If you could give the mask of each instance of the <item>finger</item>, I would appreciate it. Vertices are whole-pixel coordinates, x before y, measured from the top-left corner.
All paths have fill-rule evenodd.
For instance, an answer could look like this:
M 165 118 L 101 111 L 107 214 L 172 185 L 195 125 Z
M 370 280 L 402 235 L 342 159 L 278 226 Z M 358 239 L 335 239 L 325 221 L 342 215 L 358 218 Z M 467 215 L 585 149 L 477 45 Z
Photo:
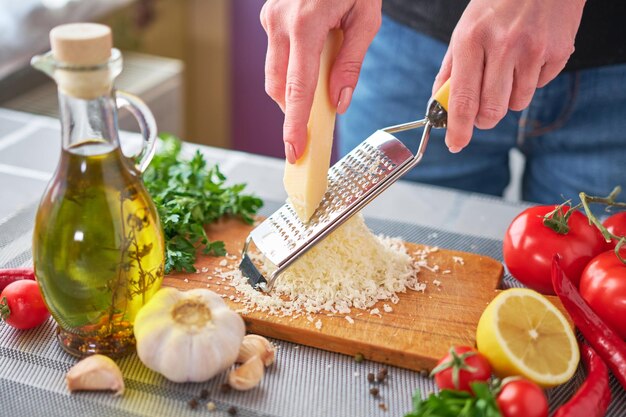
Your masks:
M 544 86 L 557 76 L 561 72 L 565 66 L 571 55 L 575 49 L 572 44 L 571 47 L 565 50 L 568 52 L 564 53 L 565 52 L 561 51 L 557 54 L 548 58 L 542 68 L 539 76 L 538 83 L 538 87 L 540 88 Z
M 568 60 L 560 60 L 562 61 L 550 62 L 546 62 L 542 68 L 539 75 L 537 85 L 539 89 L 544 86 L 554 79 L 564 68 Z
M 533 97 L 537 87 L 538 81 L 542 66 L 537 62 L 529 66 L 518 63 L 514 69 L 513 78 L 513 85 L 508 107 L 512 110 L 516 111 L 520 111 L 528 107 Z
M 289 59 L 289 39 L 285 36 L 268 36 L 268 44 L 265 63 L 265 92 L 280 106 L 281 110 L 285 111 L 285 94 L 287 70 Z
M 260 11 L 259 16 L 260 22 L 265 31 L 267 32 L 267 8 L 269 3 L 265 2 Z
M 434 96 L 444 83 L 450 78 L 452 66 L 452 59 L 451 48 L 448 48 L 444 57 L 439 71 L 434 81 L 431 96 Z
M 379 21 L 374 20 L 370 20 L 357 25 L 348 26 L 344 28 L 344 38 L 340 49 L 331 70 L 330 79 L 330 91 L 331 101 L 337 104 L 337 112 L 342 115 L 347 109 L 350 103 L 353 91 L 356 87 L 364 58 L 368 48 L 374 37 L 380 25 Z
M 320 57 L 323 46 L 323 39 L 314 40 L 311 36 L 293 37 L 290 44 L 285 93 L 285 116 L 283 128 L 283 138 L 285 142 L 287 158 L 290 163 L 294 163 L 305 151 L 307 136 L 307 126 L 319 72 Z
M 450 94 L 446 137 L 445 142 L 451 152 L 458 152 L 468 144 L 471 138 L 475 121 L 479 108 L 484 66 L 484 51 L 481 45 L 474 41 L 467 41 L 452 46 L 452 60 L 454 64 L 451 69 L 450 82 Z
M 504 51 L 494 49 L 487 58 L 483 75 L 479 109 L 475 122 L 475 126 L 481 129 L 492 129 L 506 115 L 512 89 L 514 65 Z

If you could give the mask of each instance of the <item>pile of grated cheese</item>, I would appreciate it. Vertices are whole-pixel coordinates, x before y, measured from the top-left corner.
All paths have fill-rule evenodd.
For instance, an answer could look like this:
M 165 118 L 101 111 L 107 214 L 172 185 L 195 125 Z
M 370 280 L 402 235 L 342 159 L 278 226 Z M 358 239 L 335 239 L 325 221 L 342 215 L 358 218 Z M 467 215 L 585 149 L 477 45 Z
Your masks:
M 379 301 L 388 300 L 395 304 L 399 299 L 397 294 L 409 290 L 424 291 L 425 284 L 419 282 L 417 276 L 420 267 L 411 257 L 400 239 L 374 235 L 367 227 L 362 216 L 359 213 L 301 257 L 279 277 L 271 293 L 267 294 L 253 289 L 237 269 L 225 271 L 220 275 L 236 289 L 240 300 L 245 306 L 244 312 L 255 311 L 262 311 L 272 315 L 298 317 L 305 314 L 309 320 L 313 321 L 312 313 L 320 313 L 348 315 L 354 308 L 366 311 Z M 254 261 L 264 275 L 268 276 L 275 267 L 264 258 L 257 256 Z M 377 308 L 373 314 L 380 314 Z

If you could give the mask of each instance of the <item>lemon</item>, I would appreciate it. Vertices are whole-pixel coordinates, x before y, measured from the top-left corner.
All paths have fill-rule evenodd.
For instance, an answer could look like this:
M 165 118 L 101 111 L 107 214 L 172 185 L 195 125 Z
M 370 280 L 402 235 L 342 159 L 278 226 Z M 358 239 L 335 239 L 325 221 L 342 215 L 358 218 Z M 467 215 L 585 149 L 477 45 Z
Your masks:
M 547 298 L 535 291 L 523 288 L 513 288 L 501 292 L 485 309 L 479 321 L 477 329 L 477 348 L 490 362 L 496 375 L 502 377 L 520 375 L 545 388 L 561 384 L 569 380 L 575 372 L 580 358 L 580 354 L 574 333 L 565 317 Z

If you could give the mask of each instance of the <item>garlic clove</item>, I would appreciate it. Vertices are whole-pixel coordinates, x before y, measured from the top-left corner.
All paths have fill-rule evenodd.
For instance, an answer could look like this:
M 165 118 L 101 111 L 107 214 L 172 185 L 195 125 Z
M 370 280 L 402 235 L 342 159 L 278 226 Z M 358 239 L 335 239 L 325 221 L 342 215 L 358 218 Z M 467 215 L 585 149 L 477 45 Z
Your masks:
M 66 376 L 67 387 L 70 392 L 79 391 L 86 391 L 109 390 L 114 391 L 116 396 L 124 393 L 124 382 L 122 374 L 119 368 L 113 360 L 103 355 L 96 354 L 83 359 L 73 366 L 68 372 Z
M 255 355 L 243 364 L 229 373 L 228 378 L 228 384 L 233 388 L 240 391 L 249 390 L 258 385 L 262 378 L 264 373 L 264 365 L 259 355 Z
M 252 357 L 258 354 L 266 367 L 274 363 L 275 357 L 275 348 L 272 343 L 262 336 L 253 334 L 250 334 L 245 336 L 242 342 L 236 362 L 239 363 L 245 363 Z

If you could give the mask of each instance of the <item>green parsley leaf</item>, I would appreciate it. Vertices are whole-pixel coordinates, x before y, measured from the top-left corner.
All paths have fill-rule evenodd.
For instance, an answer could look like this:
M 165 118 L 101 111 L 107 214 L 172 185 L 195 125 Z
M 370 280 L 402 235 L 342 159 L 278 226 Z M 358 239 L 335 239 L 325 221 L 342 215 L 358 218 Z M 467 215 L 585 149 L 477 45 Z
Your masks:
M 246 184 L 225 185 L 226 178 L 217 165 L 209 167 L 203 155 L 198 151 L 189 159 L 181 158 L 182 141 L 175 136 L 168 134 L 161 134 L 162 146 L 143 175 L 143 180 L 156 206 L 161 222 L 166 242 L 165 272 L 178 271 L 194 272 L 197 250 L 207 255 L 222 256 L 226 254 L 224 242 L 219 241 L 211 242 L 206 234 L 204 226 L 225 216 L 235 216 L 252 225 L 254 216 L 263 205 L 262 199 L 244 193 Z
M 405 417 L 502 417 L 496 402 L 494 393 L 487 383 L 475 382 L 470 384 L 474 392 L 474 396 L 467 392 L 452 390 L 443 390 L 436 394 L 430 394 L 427 398 L 423 399 L 419 390 L 413 397 L 413 410 L 405 415 Z

